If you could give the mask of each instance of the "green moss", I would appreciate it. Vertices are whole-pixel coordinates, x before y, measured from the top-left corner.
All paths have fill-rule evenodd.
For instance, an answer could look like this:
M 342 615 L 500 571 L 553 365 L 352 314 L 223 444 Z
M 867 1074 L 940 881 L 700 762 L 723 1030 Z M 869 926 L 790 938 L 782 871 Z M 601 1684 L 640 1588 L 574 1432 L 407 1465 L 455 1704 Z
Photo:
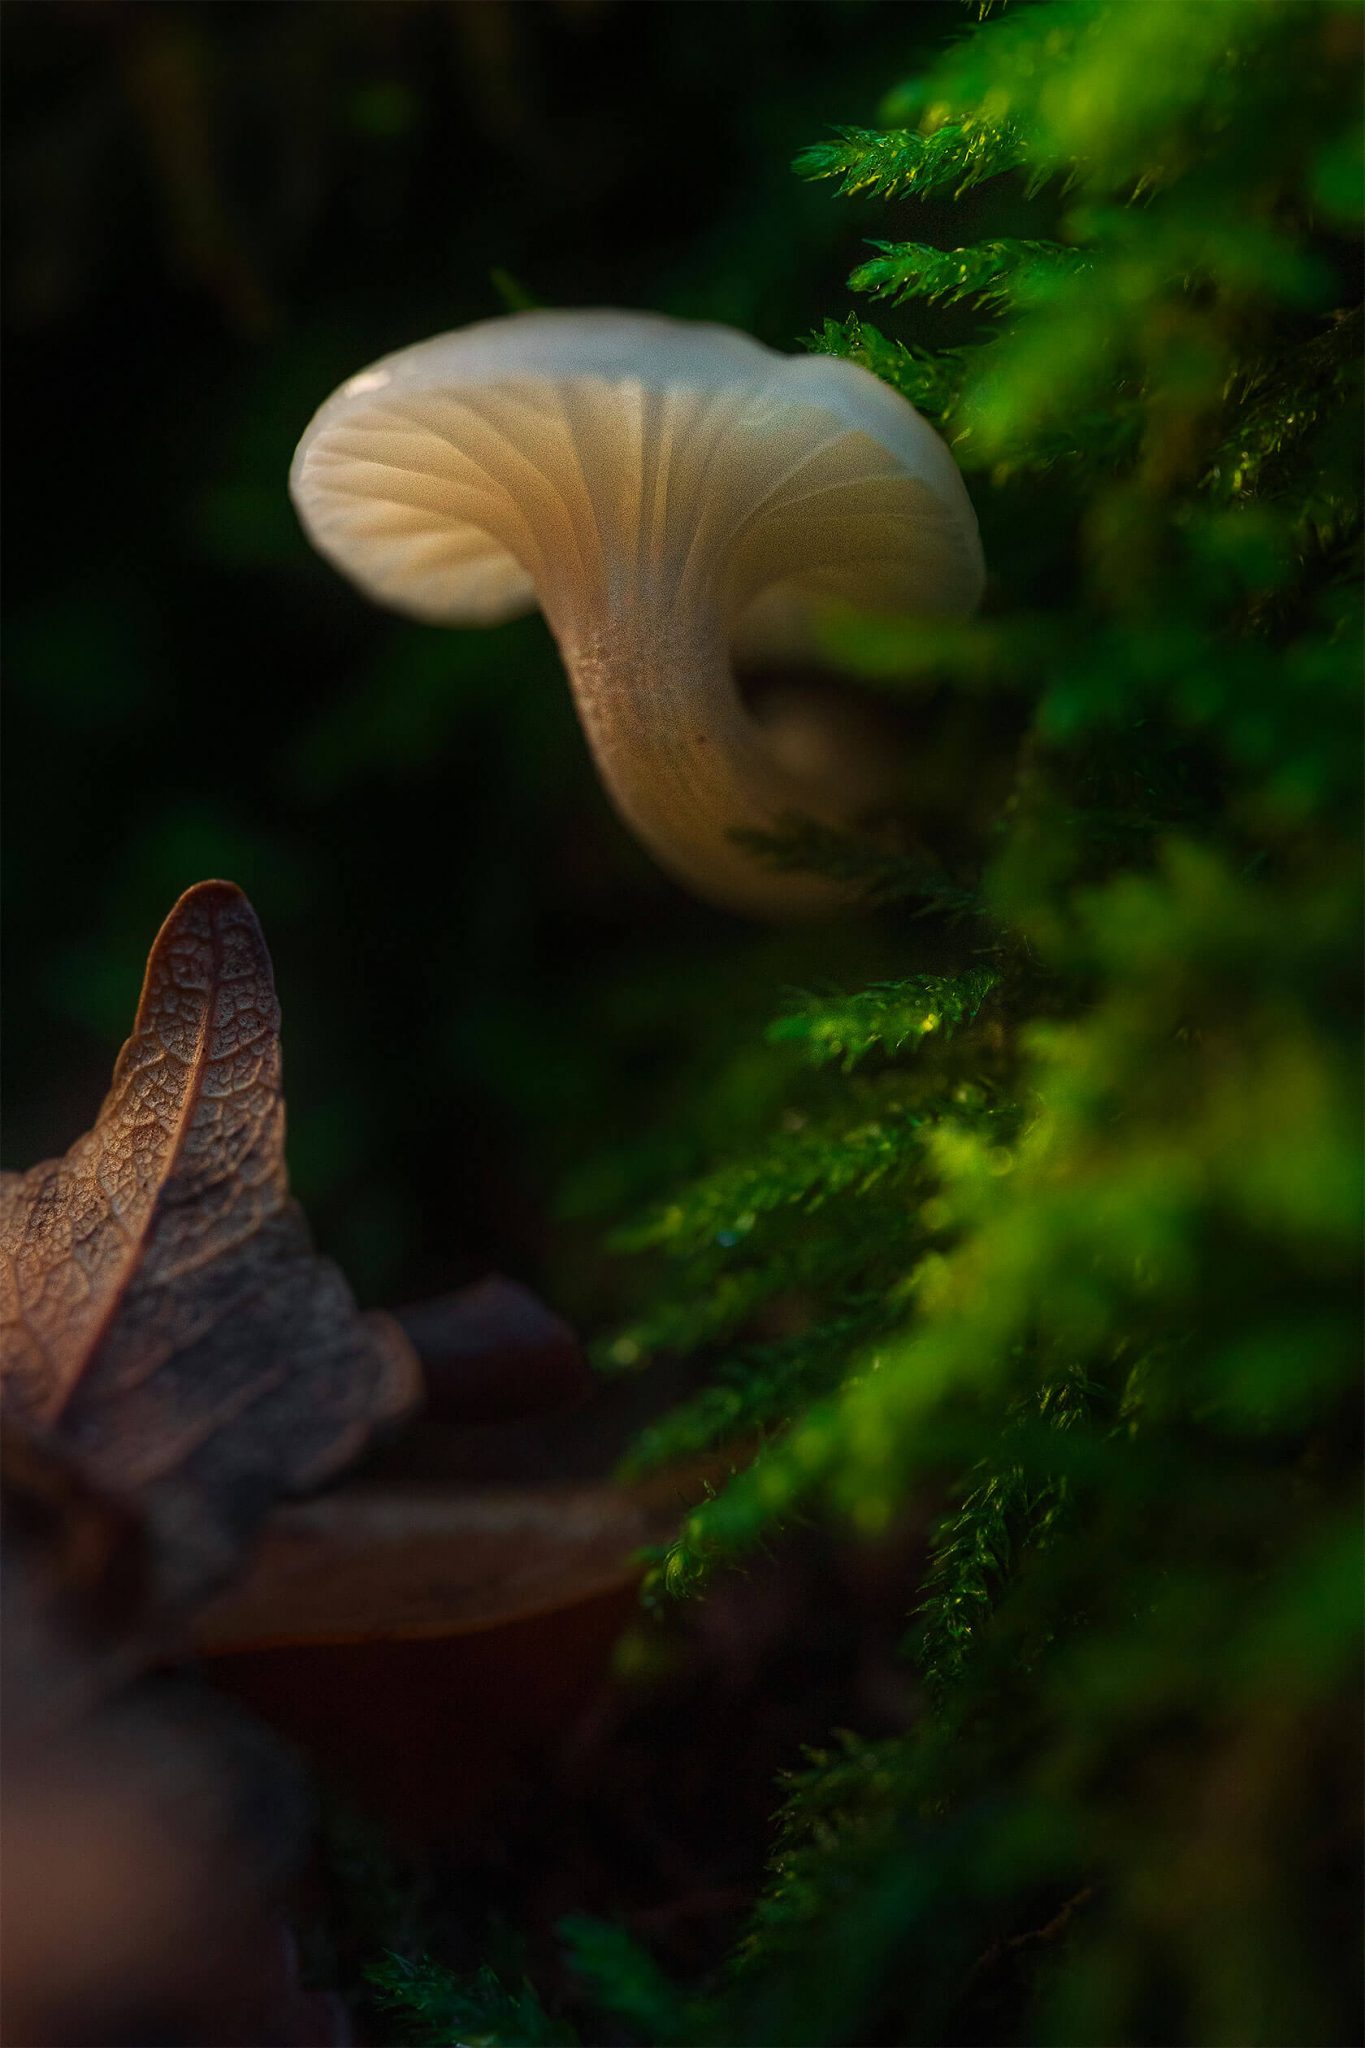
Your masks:
M 905 1605 L 927 1705 L 913 1729 L 877 1745 L 849 1736 L 790 1781 L 766 1890 L 706 2023 L 709 2041 L 959 2040 L 1268 2042 L 1349 2038 L 1352 1972 L 1322 1933 L 1345 1853 L 1334 1788 L 1348 1756 L 1360 1627 L 1354 1465 L 1361 1188 L 1357 988 L 1359 611 L 1345 541 L 1359 530 L 1359 347 L 1346 214 L 1319 187 L 1357 129 L 1354 83 L 1327 60 L 1350 36 L 1350 10 L 1321 3 L 1136 8 L 1103 0 L 1045 0 L 990 17 L 898 102 L 897 130 L 845 129 L 796 164 L 864 199 L 989 188 L 1013 232 L 947 248 L 887 240 L 849 282 L 881 299 L 972 298 L 984 320 L 977 338 L 938 352 L 852 317 L 827 323 L 816 346 L 859 360 L 931 413 L 974 476 L 997 594 L 992 615 L 949 634 L 944 672 L 1029 701 L 1030 725 L 1006 817 L 962 889 L 957 977 L 924 977 L 908 925 L 903 980 L 802 1001 L 768 1035 L 807 1052 L 768 1141 L 718 1158 L 620 1242 L 662 1262 L 632 1357 L 676 1340 L 669 1300 L 727 1304 L 694 1320 L 712 1381 L 638 1447 L 644 1465 L 726 1436 L 763 1446 L 694 1506 L 651 1581 L 654 1598 L 703 1593 L 717 1571 L 800 1516 L 874 1534 L 947 1471 L 954 1496 Z M 840 621 L 829 644 L 883 688 L 921 690 L 939 641 Z M 802 1326 L 776 1345 L 746 1342 L 747 1317 L 773 1295 L 801 1301 Z M 1048 535 L 1020 532 L 1021 480 L 1060 472 Z

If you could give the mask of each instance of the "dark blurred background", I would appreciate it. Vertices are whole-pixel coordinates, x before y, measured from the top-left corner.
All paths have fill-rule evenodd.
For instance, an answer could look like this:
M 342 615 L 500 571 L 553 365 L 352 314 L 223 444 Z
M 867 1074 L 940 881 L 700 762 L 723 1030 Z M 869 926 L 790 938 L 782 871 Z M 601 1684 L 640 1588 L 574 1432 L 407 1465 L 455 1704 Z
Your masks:
M 3 8 L 5 176 L 5 1164 L 60 1152 L 91 1121 L 132 1014 L 148 944 L 177 893 L 200 877 L 226 874 L 247 888 L 265 924 L 284 1007 L 291 1169 L 316 1231 L 367 1301 L 413 1296 L 497 1266 L 532 1282 L 587 1320 L 617 1307 L 596 1220 L 626 1208 L 652 1170 L 686 1165 L 707 1138 L 686 1115 L 699 1071 L 762 1026 L 782 985 L 878 972 L 887 941 L 873 921 L 776 936 L 691 902 L 634 848 L 598 790 L 553 649 L 539 617 L 479 634 L 422 629 L 368 607 L 302 540 L 285 493 L 289 456 L 311 412 L 338 382 L 384 351 L 517 304 L 641 306 L 730 322 L 785 350 L 849 300 L 843 282 L 875 220 L 790 176 L 792 152 L 839 121 L 871 120 L 879 95 L 963 23 L 949 4 L 641 4 L 616 0 L 151 5 L 15 0 Z

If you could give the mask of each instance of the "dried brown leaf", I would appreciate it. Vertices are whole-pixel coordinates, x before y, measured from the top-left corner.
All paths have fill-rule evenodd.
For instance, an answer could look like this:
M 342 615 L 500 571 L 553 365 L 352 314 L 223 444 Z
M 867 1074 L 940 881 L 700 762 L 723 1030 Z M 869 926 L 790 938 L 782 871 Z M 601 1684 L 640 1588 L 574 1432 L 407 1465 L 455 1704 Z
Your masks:
M 153 1653 L 146 1625 L 148 1578 L 145 1534 L 138 1513 L 113 1501 L 50 1446 L 38 1446 L 10 1421 L 0 1442 L 0 1672 L 3 1676 L 3 1731 L 7 1751 L 44 1743 L 82 1719 L 137 1674 Z
M 36 1745 L 15 1748 L 7 1726 L 0 1798 L 0 1907 L 5 1933 L 2 2040 L 16 2048 L 39 2044 L 153 2041 L 281 2043 L 296 2038 L 277 2024 L 277 2008 L 289 2006 L 272 1932 L 278 1908 L 303 1859 L 310 1806 L 286 1752 L 234 1708 L 172 1681 L 147 1680 L 102 1705 L 98 1712 Z
M 213 880 L 189 890 L 171 911 L 151 951 L 135 1024 L 94 1127 L 61 1158 L 0 1180 L 0 1402 L 27 1430 L 67 1451 L 105 1490 L 142 1507 L 151 1535 L 160 1594 L 189 1600 L 231 1566 L 246 1536 L 279 1495 L 317 1483 L 350 1462 L 379 1423 L 403 1413 L 416 1398 L 420 1376 L 410 1346 L 389 1318 L 361 1316 L 339 1269 L 314 1253 L 305 1221 L 287 1192 L 278 1010 L 268 952 L 252 907 L 233 884 Z
M 285 1965 L 274 1918 L 303 1857 L 310 1809 L 294 1765 L 269 1735 L 187 1678 L 145 1668 L 159 1645 L 145 1601 L 145 1537 L 137 1510 L 113 1502 L 49 1445 L 37 1446 L 11 1421 L 0 1444 L 0 1676 L 4 1677 L 0 1741 L 0 1923 L 4 1928 L 4 1989 L 0 2041 L 16 2044 L 142 2040 L 299 2042 L 314 2037 L 291 2031 L 310 2009 Z
M 210 1654 L 278 1646 L 414 1640 L 474 1633 L 561 1610 L 627 1587 L 641 1576 L 640 1552 L 675 1533 L 682 1494 L 676 1475 L 629 1489 L 615 1485 L 509 1486 L 452 1490 L 420 1485 L 353 1484 L 312 1501 L 281 1507 L 268 1519 L 248 1572 L 196 1618 L 195 1644 Z

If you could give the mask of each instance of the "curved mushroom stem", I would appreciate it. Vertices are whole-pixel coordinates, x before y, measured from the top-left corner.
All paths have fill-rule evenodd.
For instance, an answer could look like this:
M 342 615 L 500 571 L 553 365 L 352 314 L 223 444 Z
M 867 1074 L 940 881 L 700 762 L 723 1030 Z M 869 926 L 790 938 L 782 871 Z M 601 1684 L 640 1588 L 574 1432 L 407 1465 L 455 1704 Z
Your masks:
M 739 697 L 723 617 L 661 606 L 599 629 L 574 629 L 558 636 L 578 712 L 603 780 L 621 817 L 671 874 L 714 903 L 757 917 L 782 918 L 827 914 L 848 901 L 848 889 L 823 877 L 766 867 L 757 851 L 735 840 L 735 832 L 774 832 L 793 817 L 847 827 L 857 807 L 849 794 L 869 777 L 849 774 L 851 755 L 867 737 L 831 727 L 825 757 L 799 776 L 780 761 L 783 735 L 754 720 Z M 819 756 L 806 729 L 800 752 Z M 870 764 L 884 787 L 886 762 Z

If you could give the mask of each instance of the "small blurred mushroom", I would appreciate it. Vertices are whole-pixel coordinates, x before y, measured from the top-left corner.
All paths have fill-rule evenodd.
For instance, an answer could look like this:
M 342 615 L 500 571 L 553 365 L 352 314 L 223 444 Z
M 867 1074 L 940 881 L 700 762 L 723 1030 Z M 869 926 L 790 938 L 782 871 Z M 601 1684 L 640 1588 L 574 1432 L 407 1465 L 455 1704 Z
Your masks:
M 595 1384 L 585 1353 L 569 1327 L 525 1287 L 494 1274 L 456 1292 L 395 1311 L 394 1317 L 417 1356 L 422 1369 L 427 1420 L 445 1423 L 474 1424 L 506 1420 L 576 1405 Z
M 702 896 L 758 916 L 834 908 L 840 892 L 820 877 L 765 871 L 734 834 L 770 831 L 794 815 L 845 828 L 865 805 L 876 743 L 830 717 L 821 746 L 804 730 L 788 746 L 778 717 L 755 721 L 736 691 L 732 649 L 798 640 L 811 607 L 831 598 L 878 611 L 968 612 L 979 599 L 984 574 L 975 517 L 949 448 L 909 404 L 863 368 L 829 357 L 786 358 L 731 329 L 622 311 L 529 312 L 477 324 L 394 353 L 349 380 L 321 408 L 302 437 L 290 475 L 295 505 L 313 543 L 370 596 L 430 623 L 489 625 L 540 605 L 556 637 L 597 767 L 620 815 L 666 869 Z

